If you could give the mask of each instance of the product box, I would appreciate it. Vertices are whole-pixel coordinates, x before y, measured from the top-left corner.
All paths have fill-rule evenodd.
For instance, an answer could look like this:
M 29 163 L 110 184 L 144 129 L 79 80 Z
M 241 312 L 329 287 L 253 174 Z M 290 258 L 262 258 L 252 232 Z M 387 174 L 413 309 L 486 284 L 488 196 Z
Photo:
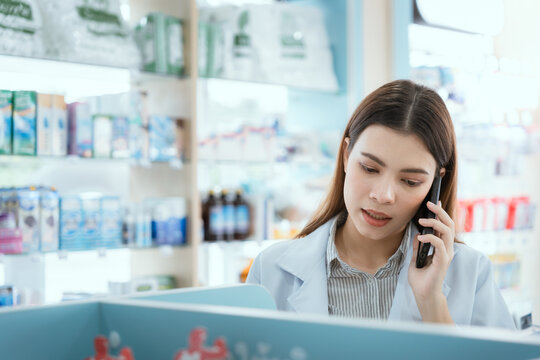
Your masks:
M 152 243 L 159 245 L 164 245 L 168 244 L 167 235 L 168 228 L 169 210 L 167 206 L 164 202 L 159 199 L 153 199 L 145 201 L 147 208 L 151 209 L 151 233 Z
M 129 128 L 130 126 L 128 117 L 122 116 L 116 116 L 113 118 L 112 141 L 112 158 L 129 158 L 130 153 L 129 144 Z
M 68 105 L 68 126 L 69 130 L 68 134 L 68 151 L 70 155 L 77 155 L 81 157 L 89 158 L 92 157 L 93 141 L 93 122 L 90 110 L 90 105 L 85 102 L 76 102 Z
M 135 29 L 136 39 L 143 57 L 142 70 L 150 72 L 165 73 L 173 75 L 182 75 L 185 69 L 184 50 L 184 24 L 180 19 L 165 15 L 163 13 L 155 12 L 149 14 L 142 19 Z
M 176 136 L 175 122 L 169 117 L 163 116 L 151 115 L 149 121 L 150 154 L 150 160 L 158 162 L 163 161 L 165 162 L 173 160 L 177 155 L 177 151 L 175 146 Z
M 111 116 L 103 115 L 93 115 L 93 156 L 97 158 L 111 158 L 112 146 L 113 119 Z
M 83 195 L 81 197 L 82 223 L 82 232 L 81 236 L 83 243 L 83 249 L 89 249 L 96 248 L 101 240 L 102 233 L 101 232 L 103 219 L 101 209 L 101 197 L 92 195 Z
M 53 114 L 52 101 L 53 95 L 38 93 L 37 98 L 37 155 L 48 156 L 53 155 Z
M 143 207 L 139 207 L 136 212 L 135 216 L 135 242 L 138 247 L 150 247 L 152 244 L 152 231 L 151 233 L 152 225 L 152 218 L 151 214 L 148 210 Z
M 119 197 L 113 196 L 106 196 L 101 198 L 101 213 L 102 219 L 101 234 L 101 238 L 98 242 L 98 247 L 116 248 L 121 246 L 122 242 L 122 205 Z
M 15 293 L 13 286 L 9 285 L 4 285 L 0 286 L 0 307 L 7 306 L 12 306 L 16 303 L 15 301 L 15 297 L 14 293 Z
M 0 209 L 0 253 L 5 254 L 15 254 L 23 252 L 22 239 L 22 235 L 20 230 L 17 226 L 15 217 L 13 213 Z
M 60 202 L 58 194 L 53 188 L 40 188 L 40 251 L 45 252 L 58 250 L 59 246 L 59 224 L 60 210 L 59 208 Z
M 163 198 L 161 199 L 151 199 L 146 201 L 146 208 L 150 209 L 152 215 L 151 222 L 151 231 L 153 243 L 159 245 L 180 245 L 186 243 L 187 229 L 186 202 L 184 198 Z
M 12 115 L 13 93 L 7 90 L 0 90 L 0 154 L 12 154 L 12 139 L 13 119 Z
M 36 92 L 30 91 L 15 91 L 13 97 L 13 104 L 14 108 L 13 113 L 13 154 L 20 155 L 35 155 L 36 151 L 36 144 L 37 140 L 36 135 L 37 108 L 36 103 Z
M 184 72 L 184 57 L 183 46 L 184 40 L 183 27 L 183 23 L 180 19 L 169 16 L 166 16 L 164 20 L 165 24 L 165 33 L 166 63 L 167 73 L 173 75 L 182 75 Z
M 171 245 L 180 245 L 186 243 L 187 231 L 187 220 L 186 203 L 185 199 L 181 198 L 170 198 L 167 202 L 169 209 L 169 214 L 167 230 L 167 243 Z
M 142 55 L 142 70 L 150 72 L 162 73 L 166 73 L 166 66 L 165 57 L 161 55 L 165 53 L 165 35 L 163 30 L 164 24 L 164 15 L 161 13 L 151 13 L 140 20 L 139 24 L 135 27 L 135 37 Z
M 40 195 L 38 190 L 32 186 L 27 188 L 20 188 L 16 190 L 18 210 L 17 213 L 17 226 L 21 231 L 23 239 L 23 252 L 31 252 L 39 250 L 39 237 L 40 223 L 39 219 L 40 213 Z
M 59 247 L 66 250 L 71 249 L 79 249 L 83 248 L 82 233 L 82 218 L 81 199 L 77 196 L 64 196 L 60 198 L 60 242 Z
M 149 133 L 148 128 L 141 123 L 140 119 L 132 118 L 134 119 L 130 119 L 129 136 L 130 158 L 142 162 L 149 162 L 150 159 L 149 154 Z
M 68 122 L 67 109 L 64 96 L 62 95 L 52 95 L 52 115 L 53 120 L 52 133 L 52 143 L 53 155 L 58 156 L 65 156 L 67 153 L 67 136 Z

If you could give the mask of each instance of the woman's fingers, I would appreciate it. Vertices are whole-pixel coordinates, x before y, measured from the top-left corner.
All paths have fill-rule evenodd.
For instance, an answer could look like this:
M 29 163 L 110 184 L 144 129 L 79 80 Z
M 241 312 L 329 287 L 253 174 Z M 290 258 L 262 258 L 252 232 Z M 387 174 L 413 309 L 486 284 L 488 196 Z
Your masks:
M 434 248 L 434 257 L 443 256 L 449 256 L 446 246 L 445 242 L 443 240 L 436 236 L 432 234 L 427 234 L 425 235 L 420 235 L 418 236 L 418 240 L 423 243 L 430 243 Z
M 452 230 L 447 226 L 437 219 L 420 218 L 419 221 L 420 224 L 425 227 L 429 227 L 433 228 L 444 242 L 447 250 L 448 251 L 453 248 L 454 236 Z
M 455 232 L 455 226 L 454 222 L 448 213 L 442 208 L 442 204 L 440 201 L 437 205 L 429 201 L 428 200 L 427 205 L 428 209 L 438 216 L 439 220 L 447 226 L 453 231 L 451 232 Z

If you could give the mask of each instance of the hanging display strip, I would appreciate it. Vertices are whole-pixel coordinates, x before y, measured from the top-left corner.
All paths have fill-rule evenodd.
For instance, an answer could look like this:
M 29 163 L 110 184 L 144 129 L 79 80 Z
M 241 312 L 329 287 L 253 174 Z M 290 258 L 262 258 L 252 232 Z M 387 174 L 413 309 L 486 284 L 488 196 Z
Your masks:
M 362 357 L 371 358 L 429 359 L 434 357 L 451 359 L 475 356 L 493 359 L 526 359 L 540 357 L 540 343 L 519 333 L 462 327 L 457 328 L 405 323 L 398 324 L 291 314 L 267 310 L 271 296 L 258 286 L 238 286 L 213 289 L 212 295 L 204 289 L 187 290 L 184 296 L 177 294 L 163 299 L 174 300 L 175 296 L 177 303 L 126 298 L 104 301 L 66 303 L 60 305 L 0 312 L 0 344 L 3 353 L 10 355 L 10 359 L 52 358 L 59 359 L 233 359 L 265 358 L 278 359 L 345 359 Z M 220 306 L 179 303 L 187 301 L 195 302 L 211 295 Z M 252 308 L 232 308 L 239 302 Z M 424 344 L 419 352 L 418 343 Z M 33 345 L 26 344 L 30 338 Z

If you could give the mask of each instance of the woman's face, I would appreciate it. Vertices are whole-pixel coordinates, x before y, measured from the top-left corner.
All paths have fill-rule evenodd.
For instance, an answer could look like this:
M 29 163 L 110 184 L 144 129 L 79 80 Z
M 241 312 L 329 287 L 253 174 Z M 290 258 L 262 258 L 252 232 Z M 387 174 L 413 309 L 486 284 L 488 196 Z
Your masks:
M 422 141 L 415 135 L 406 135 L 381 125 L 371 125 L 362 132 L 350 153 L 345 149 L 344 163 L 346 173 L 344 187 L 344 199 L 350 218 L 358 231 L 361 235 L 373 240 L 379 240 L 394 236 L 402 231 L 415 214 L 431 187 L 436 169 L 436 161 Z

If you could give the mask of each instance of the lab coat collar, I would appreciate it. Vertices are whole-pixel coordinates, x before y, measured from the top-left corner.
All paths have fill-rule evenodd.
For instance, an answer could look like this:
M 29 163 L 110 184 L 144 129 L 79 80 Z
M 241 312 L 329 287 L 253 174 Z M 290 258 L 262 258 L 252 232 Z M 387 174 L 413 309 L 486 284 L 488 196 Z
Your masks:
M 290 247 L 276 260 L 277 265 L 297 278 L 302 282 L 301 286 L 288 297 L 288 302 L 296 312 L 328 314 L 328 302 L 326 268 L 325 256 L 333 218 L 306 237 L 294 240 Z M 408 270 L 413 253 L 413 241 L 418 231 L 415 226 L 412 226 L 406 255 L 399 275 L 394 297 L 388 320 L 422 320 L 411 288 L 408 282 Z M 443 293 L 447 297 L 451 289 L 445 280 L 443 284 Z M 454 255 L 459 251 L 459 247 L 454 246 Z
M 295 311 L 311 313 L 328 314 L 328 302 L 325 259 L 327 243 L 331 227 L 332 219 L 304 238 L 296 239 L 287 250 L 276 261 L 279 266 L 302 281 L 301 286 L 289 296 L 288 301 Z

